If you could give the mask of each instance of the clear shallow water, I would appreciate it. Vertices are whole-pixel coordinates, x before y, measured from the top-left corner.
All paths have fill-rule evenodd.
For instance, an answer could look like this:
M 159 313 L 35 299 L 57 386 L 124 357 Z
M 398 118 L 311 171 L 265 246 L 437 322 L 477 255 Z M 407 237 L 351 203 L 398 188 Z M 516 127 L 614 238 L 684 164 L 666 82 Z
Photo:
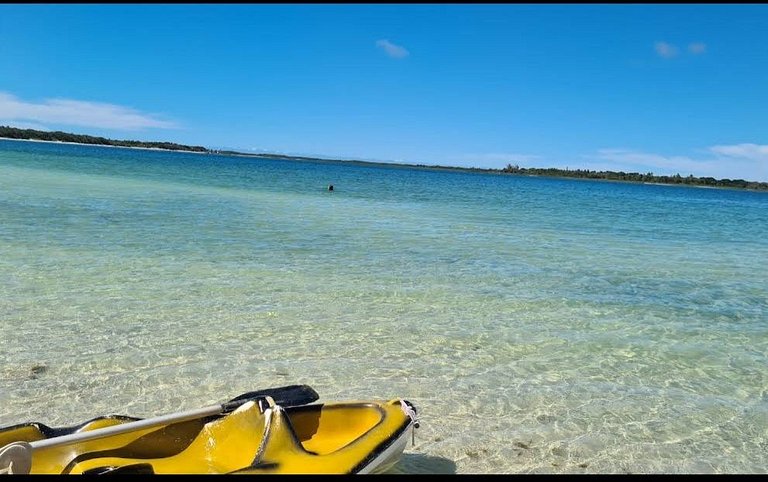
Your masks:
M 423 473 L 767 473 L 768 464 L 768 193 L 525 177 L 319 162 L 300 162 L 0 140 L 0 426 L 34 420 L 63 426 L 108 413 L 149 416 L 216 403 L 257 388 L 308 383 L 326 400 L 403 397 L 417 405 L 422 423 L 396 472 Z

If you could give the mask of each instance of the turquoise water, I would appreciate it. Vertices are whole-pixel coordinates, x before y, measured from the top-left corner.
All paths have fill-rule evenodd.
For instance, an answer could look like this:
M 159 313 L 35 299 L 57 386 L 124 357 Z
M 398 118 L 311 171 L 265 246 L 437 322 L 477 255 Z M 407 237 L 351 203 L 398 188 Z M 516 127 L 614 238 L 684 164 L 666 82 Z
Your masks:
M 528 177 L 325 162 L 302 162 L 0 140 L 0 426 L 31 420 L 63 426 L 108 413 L 150 416 L 217 403 L 258 388 L 305 383 L 317 389 L 322 401 L 403 397 L 416 404 L 422 423 L 396 472 L 422 473 L 767 473 L 768 444 L 768 193 Z

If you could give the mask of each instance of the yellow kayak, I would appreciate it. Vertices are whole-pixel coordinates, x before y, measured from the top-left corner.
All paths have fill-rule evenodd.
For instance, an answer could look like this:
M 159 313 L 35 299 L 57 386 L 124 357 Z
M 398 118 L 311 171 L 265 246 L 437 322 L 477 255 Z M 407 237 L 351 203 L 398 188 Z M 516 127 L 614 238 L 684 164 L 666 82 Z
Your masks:
M 418 423 L 415 406 L 403 399 L 314 403 L 318 398 L 316 392 L 305 384 L 248 392 L 223 404 L 146 419 L 115 415 L 99 417 L 73 427 L 53 428 L 34 422 L 0 428 L 0 473 L 63 474 L 105 474 L 118 473 L 141 474 L 355 474 L 385 472 L 398 462 Z

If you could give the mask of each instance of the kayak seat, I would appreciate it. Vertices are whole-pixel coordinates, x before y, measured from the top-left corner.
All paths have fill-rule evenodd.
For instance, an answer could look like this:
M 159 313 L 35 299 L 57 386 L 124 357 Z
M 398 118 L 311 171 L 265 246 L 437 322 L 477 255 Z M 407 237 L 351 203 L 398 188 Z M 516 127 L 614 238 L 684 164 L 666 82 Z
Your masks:
M 189 446 L 176 455 L 153 458 L 97 457 L 82 461 L 74 466 L 71 473 L 108 473 L 112 471 L 123 472 L 119 467 L 136 465 L 142 472 L 147 473 L 151 470 L 154 474 L 217 474 L 231 472 L 251 465 L 256 457 L 263 438 L 266 426 L 265 416 L 255 402 L 251 401 L 243 405 L 230 414 L 205 424 Z M 130 472 L 131 468 L 126 468 L 124 472 Z
M 351 405 L 326 405 L 321 411 L 311 406 L 305 407 L 297 407 L 289 412 L 290 420 L 293 429 L 305 451 L 319 455 L 325 455 L 335 452 L 352 443 L 366 434 L 383 420 L 385 414 L 377 407 L 358 404 L 351 409 Z M 349 415 L 354 412 L 354 416 Z

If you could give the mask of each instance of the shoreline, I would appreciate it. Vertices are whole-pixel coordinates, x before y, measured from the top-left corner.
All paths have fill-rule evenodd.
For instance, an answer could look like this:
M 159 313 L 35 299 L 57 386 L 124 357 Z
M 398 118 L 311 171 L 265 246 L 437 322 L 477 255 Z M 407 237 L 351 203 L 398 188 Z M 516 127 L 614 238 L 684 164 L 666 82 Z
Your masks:
M 766 190 L 745 187 L 731 186 L 714 186 L 701 184 L 667 183 L 621 179 L 596 178 L 552 174 L 552 175 L 519 172 L 508 172 L 501 169 L 463 167 L 455 166 L 432 165 L 354 160 L 330 159 L 262 153 L 257 154 L 233 151 L 216 151 L 208 148 L 204 151 L 183 149 L 170 149 L 158 147 L 123 146 L 119 145 L 52 140 L 11 138 L 0 136 L 0 140 L 61 144 L 144 150 L 151 151 L 188 153 L 193 154 L 275 159 L 289 161 L 330 162 L 339 162 L 359 165 L 378 166 L 426 170 L 436 170 L 499 175 L 510 175 L 591 181 L 603 181 L 647 185 L 687 187 L 756 192 L 766 192 Z
M 56 144 L 78 145 L 85 146 L 93 146 L 115 148 L 134 149 L 155 151 L 168 152 L 178 152 L 198 154 L 209 154 L 214 153 L 211 151 L 203 151 L 205 152 L 191 150 L 177 149 L 167 149 L 155 147 L 123 146 L 117 145 L 90 143 L 82 143 L 67 141 L 59 141 L 53 140 L 53 141 L 38 139 L 24 139 L 4 137 L 0 136 L 0 140 L 5 140 L 25 142 L 32 142 Z

